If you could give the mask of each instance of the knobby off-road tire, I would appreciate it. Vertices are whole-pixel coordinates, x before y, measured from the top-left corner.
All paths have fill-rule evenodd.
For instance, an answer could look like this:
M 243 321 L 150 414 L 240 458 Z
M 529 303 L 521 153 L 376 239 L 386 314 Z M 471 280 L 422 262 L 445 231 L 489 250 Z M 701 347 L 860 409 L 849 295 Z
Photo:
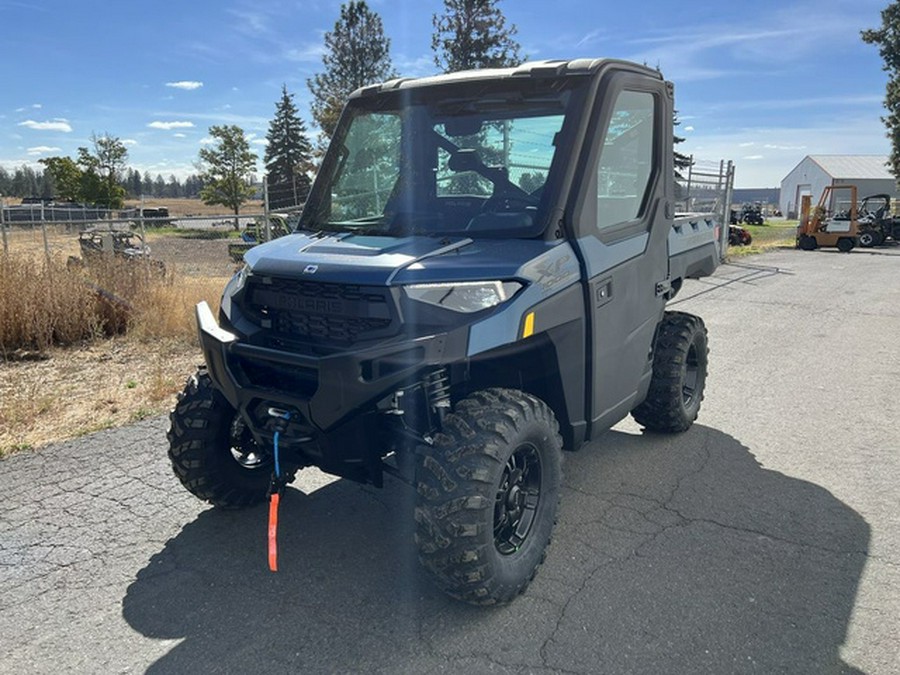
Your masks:
M 434 446 L 420 449 L 417 468 L 416 540 L 420 561 L 437 585 L 451 596 L 478 606 L 508 602 L 525 590 L 544 559 L 556 518 L 560 494 L 562 445 L 555 416 L 544 402 L 524 392 L 507 389 L 490 389 L 474 393 L 457 404 L 453 413 L 445 418 L 442 431 L 435 436 Z
M 637 422 L 651 431 L 666 432 L 681 432 L 687 430 L 696 419 L 702 402 L 707 374 L 708 356 L 707 331 L 703 322 L 698 316 L 680 312 L 666 312 L 657 332 L 652 370 L 652 377 L 647 399 L 632 411 L 632 415 Z
M 201 368 L 187 383 L 170 415 L 170 425 L 167 436 L 170 444 L 169 455 L 175 474 L 186 488 L 197 497 L 218 507 L 239 508 L 251 506 L 266 498 L 270 482 L 272 461 L 269 453 L 260 451 L 242 420 L 235 410 L 214 387 L 206 370 Z

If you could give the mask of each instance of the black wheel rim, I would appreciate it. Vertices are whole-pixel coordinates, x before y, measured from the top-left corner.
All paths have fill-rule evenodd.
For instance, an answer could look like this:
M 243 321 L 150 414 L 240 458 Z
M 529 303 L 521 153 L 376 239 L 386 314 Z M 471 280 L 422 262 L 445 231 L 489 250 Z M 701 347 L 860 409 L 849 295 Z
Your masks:
M 229 450 L 235 462 L 245 469 L 254 470 L 267 467 L 271 464 L 272 459 L 270 455 L 259 448 L 254 439 L 249 429 L 244 422 L 240 415 L 236 415 L 231 425 L 229 439 Z
M 517 448 L 507 461 L 497 490 L 494 513 L 494 538 L 496 550 L 503 555 L 511 555 L 517 552 L 525 542 L 534 525 L 540 500 L 542 474 L 540 457 L 536 447 L 530 443 Z
M 694 400 L 696 395 L 700 377 L 700 367 L 698 353 L 696 346 L 691 344 L 687 356 L 685 364 L 685 371 L 682 388 L 683 403 L 685 407 L 690 407 Z

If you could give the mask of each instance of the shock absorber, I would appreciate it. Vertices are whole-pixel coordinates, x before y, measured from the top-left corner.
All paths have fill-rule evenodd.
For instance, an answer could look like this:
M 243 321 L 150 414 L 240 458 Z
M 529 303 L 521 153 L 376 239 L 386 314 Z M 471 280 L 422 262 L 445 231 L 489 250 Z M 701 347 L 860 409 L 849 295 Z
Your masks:
M 438 368 L 425 375 L 424 382 L 424 388 L 428 405 L 437 415 L 440 422 L 443 423 L 444 417 L 450 408 L 450 386 L 449 377 L 446 368 Z

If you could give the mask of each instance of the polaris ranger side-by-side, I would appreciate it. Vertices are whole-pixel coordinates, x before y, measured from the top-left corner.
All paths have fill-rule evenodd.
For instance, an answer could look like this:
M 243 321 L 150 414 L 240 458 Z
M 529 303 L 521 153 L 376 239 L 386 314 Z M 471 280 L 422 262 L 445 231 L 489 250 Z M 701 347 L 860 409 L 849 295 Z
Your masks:
M 219 507 L 247 507 L 277 495 L 300 468 L 309 467 L 380 487 L 386 472 L 415 487 L 415 544 L 424 569 L 449 595 L 476 604 L 506 603 L 524 590 L 545 556 L 560 499 L 562 450 L 575 450 L 630 413 L 648 430 L 682 432 L 694 422 L 703 396 L 708 356 L 706 329 L 698 316 L 664 310 L 685 279 L 710 275 L 718 264 L 717 223 L 706 217 L 674 218 L 673 88 L 656 70 L 625 62 L 601 59 L 528 63 L 519 67 L 388 82 L 360 89 L 348 101 L 295 232 L 246 252 L 245 266 L 226 286 L 217 319 L 204 302 L 196 309 L 206 366 L 190 379 L 171 416 L 169 455 L 179 479 L 194 495 Z

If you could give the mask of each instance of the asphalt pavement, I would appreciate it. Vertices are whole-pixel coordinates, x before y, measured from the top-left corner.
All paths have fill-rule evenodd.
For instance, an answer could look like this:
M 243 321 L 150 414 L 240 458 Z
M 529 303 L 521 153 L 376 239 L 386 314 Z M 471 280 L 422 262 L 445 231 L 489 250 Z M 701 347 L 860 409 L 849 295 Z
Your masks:
M 628 420 L 567 459 L 561 512 L 547 560 L 525 595 L 503 608 L 481 609 L 459 604 L 438 593 L 419 572 L 411 542 L 411 492 L 393 480 L 381 491 L 305 470 L 282 502 L 278 574 L 266 570 L 266 508 L 227 513 L 209 508 L 183 490 L 168 467 L 165 419 L 155 419 L 13 456 L 0 465 L 0 673 L 266 673 L 895 673 L 900 671 L 900 526 L 897 480 L 900 476 L 900 247 L 852 253 L 779 251 L 723 266 L 713 278 L 687 284 L 672 308 L 700 314 L 709 328 L 711 351 L 706 399 L 697 424 L 681 436 L 651 435 Z

